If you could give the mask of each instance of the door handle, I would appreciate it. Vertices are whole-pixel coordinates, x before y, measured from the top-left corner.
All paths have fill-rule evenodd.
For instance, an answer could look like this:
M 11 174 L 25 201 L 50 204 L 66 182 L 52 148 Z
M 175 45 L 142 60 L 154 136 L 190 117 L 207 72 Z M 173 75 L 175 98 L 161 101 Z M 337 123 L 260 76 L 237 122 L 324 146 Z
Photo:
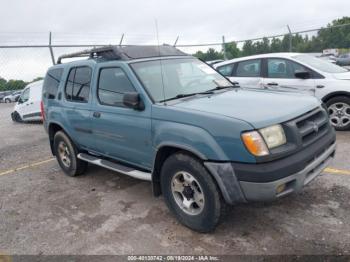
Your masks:
M 101 114 L 100 112 L 94 112 L 93 115 L 93 117 L 98 118 L 100 118 Z
M 266 84 L 269 86 L 278 86 L 278 83 L 274 82 L 271 82 Z
M 317 85 L 316 88 L 324 88 L 326 86 L 322 85 Z

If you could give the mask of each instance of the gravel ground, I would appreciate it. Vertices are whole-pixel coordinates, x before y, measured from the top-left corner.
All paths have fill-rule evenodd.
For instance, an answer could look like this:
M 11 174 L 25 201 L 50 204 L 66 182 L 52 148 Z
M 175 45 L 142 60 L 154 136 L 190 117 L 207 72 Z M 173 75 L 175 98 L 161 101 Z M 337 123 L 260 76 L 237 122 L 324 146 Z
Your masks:
M 149 183 L 136 180 L 92 165 L 85 175 L 75 178 L 68 177 L 63 174 L 55 160 L 15 171 L 0 176 L 0 254 L 86 254 L 151 254 L 215 254 L 219 255 L 236 254 L 350 254 L 350 174 L 324 173 L 306 188 L 301 194 L 288 197 L 269 204 L 261 203 L 241 205 L 230 208 L 221 225 L 212 234 L 199 234 L 180 225 L 169 212 L 162 199 L 153 197 Z M 16 124 L 11 122 L 10 113 L 13 105 L 0 104 L 0 174 L 7 170 L 46 160 L 51 158 L 47 137 L 41 124 Z M 350 170 L 350 132 L 337 133 L 338 145 L 338 152 L 332 168 Z

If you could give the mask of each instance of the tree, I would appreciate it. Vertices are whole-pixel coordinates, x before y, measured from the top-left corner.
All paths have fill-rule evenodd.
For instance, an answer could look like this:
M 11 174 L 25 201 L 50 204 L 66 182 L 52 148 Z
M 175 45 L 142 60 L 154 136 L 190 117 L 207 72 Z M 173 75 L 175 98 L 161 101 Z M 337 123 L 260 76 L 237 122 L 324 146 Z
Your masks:
M 230 42 L 232 43 L 226 43 L 225 46 L 226 55 L 227 59 L 231 59 L 235 58 L 240 57 L 241 53 L 241 52 L 237 46 L 238 45 L 234 42 Z
M 0 91 L 4 91 L 5 90 L 7 81 L 3 78 L 0 77 Z
M 251 55 L 256 54 L 256 51 L 253 45 L 253 42 L 250 40 L 246 41 L 245 42 L 242 49 L 242 54 L 243 56 L 247 56 Z
M 196 57 L 204 61 L 209 61 L 214 60 L 223 59 L 223 53 L 221 52 L 219 52 L 212 48 L 209 48 L 207 52 L 198 51 L 193 55 Z

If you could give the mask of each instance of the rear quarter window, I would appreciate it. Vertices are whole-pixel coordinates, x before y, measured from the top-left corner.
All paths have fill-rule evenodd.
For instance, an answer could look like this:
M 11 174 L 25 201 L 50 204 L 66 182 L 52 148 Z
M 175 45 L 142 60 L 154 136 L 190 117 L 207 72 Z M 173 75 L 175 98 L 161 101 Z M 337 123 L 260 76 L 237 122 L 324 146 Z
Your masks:
M 44 83 L 43 86 L 43 97 L 49 99 L 55 99 L 58 91 L 58 88 L 60 84 L 62 76 L 63 70 L 62 68 L 55 68 L 57 69 L 52 69 L 48 71 L 45 77 Z
M 218 70 L 222 75 L 227 76 L 231 76 L 232 74 L 233 69 L 234 65 L 235 64 L 227 64 L 229 65 L 224 65 L 217 68 L 217 72 Z

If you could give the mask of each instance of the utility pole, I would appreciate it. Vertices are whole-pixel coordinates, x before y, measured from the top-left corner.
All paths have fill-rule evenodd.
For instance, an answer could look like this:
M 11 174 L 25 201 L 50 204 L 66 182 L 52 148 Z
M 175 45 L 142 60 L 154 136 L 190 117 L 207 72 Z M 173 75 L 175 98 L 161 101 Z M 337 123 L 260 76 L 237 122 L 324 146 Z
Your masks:
M 225 36 L 222 36 L 222 47 L 224 58 L 224 60 L 227 60 L 226 51 L 225 40 Z
M 288 24 L 287 26 L 289 33 L 289 52 L 292 52 L 292 33 Z

